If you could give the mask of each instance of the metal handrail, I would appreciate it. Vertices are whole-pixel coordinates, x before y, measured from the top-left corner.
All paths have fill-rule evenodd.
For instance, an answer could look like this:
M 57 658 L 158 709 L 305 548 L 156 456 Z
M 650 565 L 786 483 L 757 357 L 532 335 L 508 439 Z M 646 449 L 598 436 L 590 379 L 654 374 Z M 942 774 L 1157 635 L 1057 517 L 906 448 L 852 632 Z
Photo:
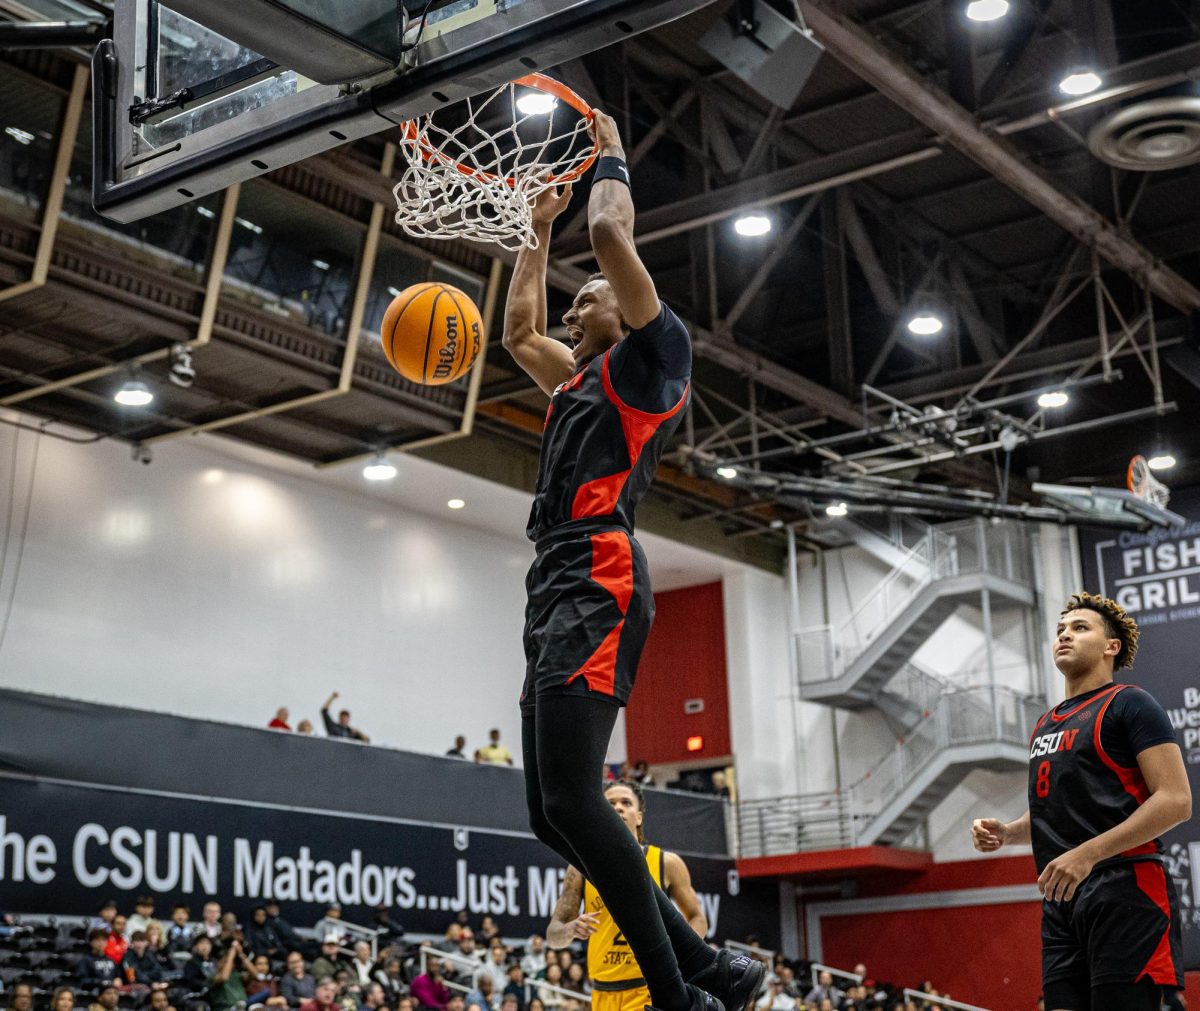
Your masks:
M 952 1008 L 958 1011 L 990 1011 L 988 1009 L 975 1005 L 953 1000 L 949 998 L 939 997 L 915 989 L 907 988 L 903 992 L 905 1000 L 914 1000 L 923 1003 L 929 1003 L 938 1008 Z
M 750 944 L 729 939 L 724 940 L 724 947 L 735 950 L 742 951 L 755 956 L 761 959 L 766 959 L 769 963 L 773 963 L 776 955 L 776 951 Z
M 471 968 L 478 969 L 483 965 L 482 960 L 463 955 L 457 952 L 448 952 L 423 944 L 419 949 L 421 973 L 426 973 L 429 956 L 441 960 L 456 962 L 460 964 L 471 963 Z M 540 980 L 525 980 L 528 985 L 587 1003 L 589 996 Z M 444 979 L 442 982 L 447 988 L 465 993 L 473 992 L 474 987 Z
M 818 981 L 820 972 L 827 972 L 836 977 L 854 980 L 854 985 L 859 985 L 863 983 L 864 977 L 860 974 L 839 969 L 826 965 L 818 963 L 813 963 L 811 967 L 812 979 L 813 988 L 819 985 Z

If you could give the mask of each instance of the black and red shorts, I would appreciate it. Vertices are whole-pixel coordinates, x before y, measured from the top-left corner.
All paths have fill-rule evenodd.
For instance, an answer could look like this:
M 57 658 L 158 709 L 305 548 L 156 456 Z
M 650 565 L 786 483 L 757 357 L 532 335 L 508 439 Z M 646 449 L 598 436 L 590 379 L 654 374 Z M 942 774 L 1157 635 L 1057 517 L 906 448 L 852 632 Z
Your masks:
M 595 529 L 571 527 L 554 531 L 537 541 L 537 555 L 525 581 L 528 599 L 523 639 L 527 664 L 521 703 L 523 713 L 532 713 L 538 694 L 549 692 L 603 698 L 622 706 L 627 703 L 655 612 L 645 554 L 630 532 L 622 528 Z
M 1153 860 L 1119 862 L 1096 870 L 1086 878 L 1070 902 L 1044 902 L 1042 925 L 1043 984 L 1077 980 L 1085 995 L 1093 985 L 1149 981 L 1166 986 L 1183 986 L 1181 925 L 1176 891 L 1161 862 Z

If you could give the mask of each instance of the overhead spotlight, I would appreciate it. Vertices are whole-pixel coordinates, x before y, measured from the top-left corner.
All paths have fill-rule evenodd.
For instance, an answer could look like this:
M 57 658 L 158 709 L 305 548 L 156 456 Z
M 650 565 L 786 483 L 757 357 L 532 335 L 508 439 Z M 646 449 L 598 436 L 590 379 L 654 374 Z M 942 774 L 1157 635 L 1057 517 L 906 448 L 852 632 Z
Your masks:
M 779 519 L 774 519 L 769 523 L 769 528 L 773 530 L 778 530 L 783 529 L 785 525 L 783 520 Z
M 1164 452 L 1151 456 L 1147 462 L 1150 470 L 1167 470 L 1176 466 L 1177 462 L 1175 456 L 1168 452 Z
M 744 237 L 758 237 L 768 234 L 772 228 L 771 218 L 761 214 L 747 214 L 737 218 L 734 223 L 734 229 L 737 234 Z
M 721 466 L 716 469 L 717 476 L 727 480 L 731 480 L 737 477 L 737 472 L 736 468 L 729 466 Z
M 466 503 L 462 498 L 452 498 L 447 501 L 447 507 L 452 510 L 460 510 L 464 508 Z
M 331 268 L 329 262 L 316 258 L 315 258 L 311 261 L 313 266 L 322 271 L 327 271 Z
M 153 402 L 154 396 L 147 384 L 139 380 L 127 380 L 114 395 L 115 402 L 123 406 L 132 407 L 143 407 Z
M 402 294 L 401 290 L 393 286 L 388 286 L 387 291 L 393 298 L 398 297 Z
M 178 343 L 172 347 L 170 354 L 170 370 L 167 378 L 174 384 L 183 388 L 189 388 L 195 379 L 196 373 L 192 363 L 191 351 L 187 344 Z
M 262 227 L 251 221 L 242 217 L 234 217 L 237 224 L 251 231 L 257 235 L 262 233 L 263 229 Z
M 397 469 L 387 460 L 385 455 L 381 452 L 368 464 L 363 468 L 363 475 L 367 480 L 376 481 L 392 480 L 397 474 Z
M 848 506 L 844 501 L 827 505 L 825 511 L 828 516 L 833 517 L 845 517 L 848 513 Z
M 516 99 L 517 110 L 524 116 L 547 115 L 553 112 L 558 102 L 553 95 L 537 90 L 529 90 Z
M 988 22 L 1000 19 L 1009 12 L 1010 6 L 1008 0 L 973 0 L 966 6 L 966 16 L 971 20 L 978 22 Z
M 206 219 L 214 219 L 216 215 L 215 211 L 202 205 L 196 205 L 196 212 Z
M 910 333 L 920 336 L 931 336 L 940 333 L 944 328 L 944 323 L 940 317 L 930 312 L 919 312 L 909 319 L 907 327 Z
M 1051 409 L 1063 407 L 1069 402 L 1070 396 L 1064 391 L 1050 391 L 1041 394 L 1037 399 L 1037 403 L 1039 407 Z
M 1071 96 L 1081 96 L 1089 94 L 1097 90 L 1103 83 L 1099 75 L 1091 69 L 1080 69 L 1074 71 L 1062 79 L 1058 88 L 1064 93 Z

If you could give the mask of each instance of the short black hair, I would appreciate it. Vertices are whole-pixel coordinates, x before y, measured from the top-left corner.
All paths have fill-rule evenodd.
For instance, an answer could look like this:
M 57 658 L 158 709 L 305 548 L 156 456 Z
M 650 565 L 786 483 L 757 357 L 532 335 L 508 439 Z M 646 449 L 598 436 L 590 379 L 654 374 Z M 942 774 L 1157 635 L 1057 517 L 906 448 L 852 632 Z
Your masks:
M 97 928 L 89 931 L 88 938 L 89 942 L 99 939 L 107 941 L 110 933 L 102 928 Z
M 589 283 L 593 281 L 601 280 L 607 282 L 607 278 L 603 272 L 594 272 L 587 277 L 585 283 Z

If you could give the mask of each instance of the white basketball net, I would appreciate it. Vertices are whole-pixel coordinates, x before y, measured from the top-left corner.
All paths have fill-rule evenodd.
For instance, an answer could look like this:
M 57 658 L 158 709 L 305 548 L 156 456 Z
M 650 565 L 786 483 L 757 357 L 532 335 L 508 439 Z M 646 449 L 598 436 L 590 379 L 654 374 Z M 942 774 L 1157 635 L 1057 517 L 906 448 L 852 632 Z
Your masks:
M 578 178 L 595 159 L 595 145 L 588 131 L 589 121 L 574 105 L 540 89 L 538 81 L 556 85 L 535 74 L 436 114 L 441 122 L 435 123 L 433 113 L 406 124 L 400 146 L 407 162 L 407 169 L 393 191 L 398 209 L 395 220 L 411 236 L 434 239 L 466 239 L 498 244 L 509 250 L 538 246 L 531 218 L 532 202 L 547 189 Z M 549 112 L 521 112 L 516 102 L 534 95 Z

